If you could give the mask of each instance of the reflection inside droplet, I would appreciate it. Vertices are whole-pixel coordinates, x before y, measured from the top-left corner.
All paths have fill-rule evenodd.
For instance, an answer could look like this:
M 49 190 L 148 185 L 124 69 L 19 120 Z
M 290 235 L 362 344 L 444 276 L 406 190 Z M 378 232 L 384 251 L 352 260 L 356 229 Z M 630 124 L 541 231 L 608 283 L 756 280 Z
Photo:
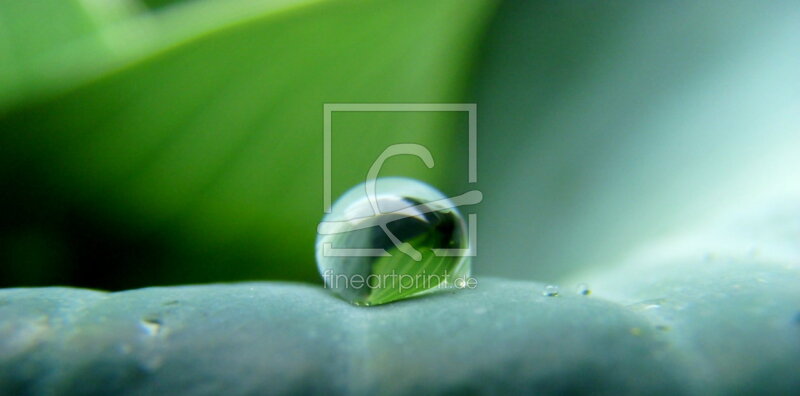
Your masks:
M 464 288 L 470 269 L 468 242 L 464 221 L 452 202 L 432 187 L 416 180 L 392 177 L 376 179 L 374 196 L 369 194 L 365 182 L 353 188 L 337 201 L 319 226 L 316 250 L 318 268 L 327 288 L 355 305 L 376 305 L 452 287 Z

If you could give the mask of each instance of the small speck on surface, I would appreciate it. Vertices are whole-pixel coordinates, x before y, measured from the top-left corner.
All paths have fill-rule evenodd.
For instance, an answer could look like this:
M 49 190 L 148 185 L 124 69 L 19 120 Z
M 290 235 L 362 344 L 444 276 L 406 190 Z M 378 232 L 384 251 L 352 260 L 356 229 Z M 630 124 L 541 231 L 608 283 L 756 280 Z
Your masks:
M 587 296 L 591 294 L 591 291 L 587 283 L 581 283 L 576 286 L 576 293 L 580 295 Z

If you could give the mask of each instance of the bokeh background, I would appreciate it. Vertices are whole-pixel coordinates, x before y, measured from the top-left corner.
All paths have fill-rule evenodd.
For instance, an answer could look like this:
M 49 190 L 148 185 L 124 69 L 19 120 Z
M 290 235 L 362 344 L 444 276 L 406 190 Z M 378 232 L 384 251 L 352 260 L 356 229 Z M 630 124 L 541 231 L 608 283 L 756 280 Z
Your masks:
M 388 144 L 411 142 L 428 146 L 438 165 L 430 170 L 415 158 L 393 158 L 383 174 L 417 177 L 452 195 L 476 187 L 484 192 L 484 202 L 468 210 L 479 213 L 479 253 L 474 266 L 476 274 L 555 282 L 581 270 L 612 267 L 637 245 L 706 223 L 720 214 L 800 196 L 800 3 L 794 1 L 644 2 L 461 1 L 247 0 L 42 0 L 0 2 L 0 286 L 70 285 L 115 290 L 157 285 L 276 279 L 320 283 L 314 260 L 315 229 L 322 215 L 323 103 L 478 103 L 478 186 L 466 186 L 466 115 L 436 113 L 336 113 L 333 118 L 333 197 L 363 180 L 371 162 Z

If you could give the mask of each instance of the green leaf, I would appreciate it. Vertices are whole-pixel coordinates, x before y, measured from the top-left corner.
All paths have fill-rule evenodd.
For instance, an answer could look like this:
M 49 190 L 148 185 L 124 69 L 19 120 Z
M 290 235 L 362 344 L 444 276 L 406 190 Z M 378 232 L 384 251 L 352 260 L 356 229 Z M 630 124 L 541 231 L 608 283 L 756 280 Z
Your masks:
M 54 207 L 51 218 L 73 217 L 96 224 L 91 235 L 109 235 L 137 252 L 140 245 L 157 247 L 145 249 L 149 268 L 112 278 L 133 280 L 120 285 L 146 284 L 135 276 L 169 282 L 201 281 L 263 277 L 314 279 L 313 228 L 322 215 L 322 156 L 323 104 L 328 103 L 461 102 L 476 37 L 492 8 L 492 1 L 376 2 L 346 1 L 291 1 L 191 2 L 120 21 L 100 32 L 115 54 L 79 75 L 61 75 L 59 87 L 25 105 L 14 104 L 0 120 L 0 154 L 4 154 L 4 181 L 15 194 L 8 199 L 18 212 L 40 206 Z M 461 125 L 467 114 L 358 112 L 333 114 L 333 197 L 364 179 L 371 162 L 390 144 L 412 141 L 427 146 L 438 162 L 432 171 L 412 159 L 401 158 L 388 163 L 383 175 L 403 174 L 441 185 L 452 179 L 452 142 L 467 131 Z M 92 256 L 93 246 L 77 247 L 79 256 Z
M 57 84 L 50 72 L 58 67 L 58 76 L 76 72 L 79 53 L 90 52 L 95 63 L 111 55 L 111 50 L 100 32 L 105 27 L 132 14 L 136 7 L 134 1 L 124 0 L 39 0 L 37 1 L 3 1 L 0 5 L 0 113 L 14 99 L 18 100 L 33 91 L 44 89 L 47 84 Z
M 465 280 L 468 275 L 464 273 L 465 264 L 463 264 L 461 256 L 440 256 L 436 255 L 433 248 L 441 246 L 435 235 L 425 235 L 405 242 L 415 247 L 422 257 L 418 262 L 413 260 L 405 253 L 396 248 L 389 250 L 390 256 L 380 258 L 375 262 L 370 275 L 381 281 L 378 288 L 369 295 L 364 303 L 368 305 L 377 305 L 410 297 L 432 291 L 440 291 L 448 287 L 452 288 L 457 278 Z

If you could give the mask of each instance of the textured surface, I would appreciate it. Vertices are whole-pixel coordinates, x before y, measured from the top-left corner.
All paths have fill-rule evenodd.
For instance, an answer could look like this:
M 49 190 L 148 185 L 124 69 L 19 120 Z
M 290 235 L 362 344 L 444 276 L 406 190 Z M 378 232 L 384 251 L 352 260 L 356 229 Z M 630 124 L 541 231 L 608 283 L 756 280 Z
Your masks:
M 535 392 L 539 394 L 787 394 L 800 385 L 800 207 L 791 203 L 766 205 L 700 230 L 642 246 L 617 267 L 576 274 L 555 297 L 543 296 L 545 284 L 480 277 L 477 289 L 448 292 L 371 308 L 353 307 L 319 286 L 276 282 L 152 288 L 113 293 L 66 288 L 0 289 L 0 394 L 244 394 L 290 394 L 316 391 L 337 394 L 418 394 Z M 590 283 L 592 292 L 588 297 L 573 291 L 575 282 Z
M 333 297 L 320 287 L 283 283 L 263 283 L 152 288 L 110 294 L 66 288 L 0 290 L 0 389 L 2 394 L 138 394 L 145 393 L 198 394 L 282 394 L 326 390 L 338 394 L 398 394 L 468 392 L 501 394 L 513 391 L 535 391 L 543 394 L 594 393 L 708 394 L 737 391 L 785 391 L 799 385 L 796 367 L 800 367 L 800 296 L 798 271 L 760 265 L 763 271 L 723 277 L 681 276 L 663 283 L 655 291 L 647 284 L 633 296 L 641 301 L 614 303 L 599 297 L 602 289 L 587 297 L 563 289 L 559 297 L 543 297 L 541 284 L 481 278 L 478 288 L 415 299 L 379 307 L 358 308 Z M 682 274 L 692 274 L 690 264 Z
M 2 361 L 3 389 L 15 393 L 54 393 L 98 394 L 182 391 L 188 394 L 245 394 L 253 392 L 284 393 L 330 388 L 341 393 L 410 393 L 415 391 L 546 390 L 560 391 L 585 388 L 645 390 L 667 390 L 678 384 L 674 356 L 664 338 L 633 313 L 597 299 L 580 296 L 543 297 L 537 284 L 485 280 L 477 290 L 419 299 L 371 309 L 353 307 L 315 287 L 275 283 L 157 288 L 107 294 L 71 289 L 23 289 L 2 291 Z M 643 330 L 638 336 L 630 333 L 635 327 Z

